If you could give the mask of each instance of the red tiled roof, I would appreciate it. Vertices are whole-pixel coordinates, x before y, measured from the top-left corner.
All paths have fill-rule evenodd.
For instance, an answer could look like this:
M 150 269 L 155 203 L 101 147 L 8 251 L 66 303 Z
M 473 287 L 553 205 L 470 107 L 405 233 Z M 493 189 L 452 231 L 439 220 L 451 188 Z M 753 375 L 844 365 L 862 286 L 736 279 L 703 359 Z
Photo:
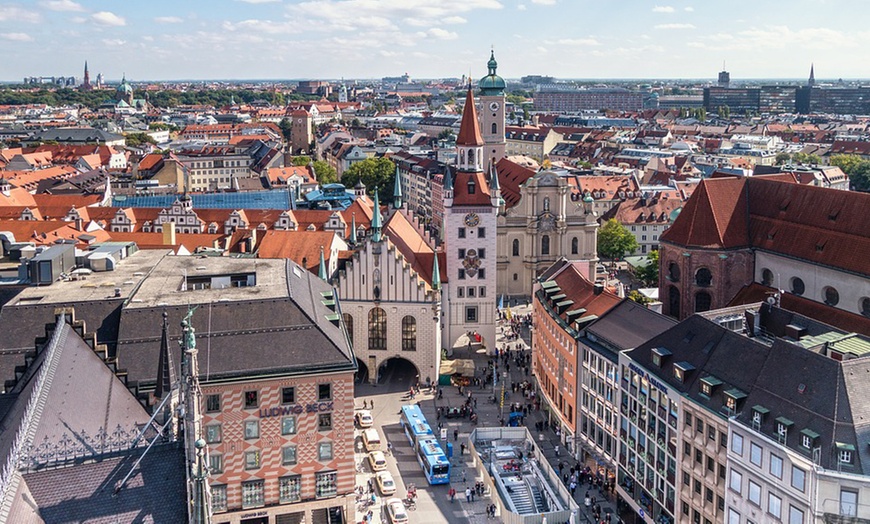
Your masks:
M 811 318 L 846 331 L 864 334 L 870 333 L 870 318 L 799 296 L 789 293 L 781 293 L 780 304 L 782 308 Z M 727 306 L 733 306 L 757 303 L 764 301 L 773 294 L 779 291 L 774 288 L 757 283 L 753 283 L 743 287 Z
M 421 232 L 408 218 L 403 211 L 397 211 L 391 215 L 384 227 L 384 233 L 390 241 L 396 247 L 413 269 L 427 284 L 431 286 L 434 255 L 434 251 Z
M 455 172 L 453 181 L 454 189 L 454 197 L 453 201 L 454 205 L 467 206 L 491 206 L 491 198 L 489 192 L 489 186 L 487 182 L 486 177 L 482 172 L 469 173 L 463 172 Z M 469 180 L 474 180 L 475 191 L 472 195 L 468 192 Z
M 520 187 L 530 178 L 535 175 L 535 170 L 522 166 L 511 161 L 506 158 L 503 158 L 496 163 L 496 167 L 500 188 L 502 198 L 505 200 L 506 208 L 510 208 L 518 204 L 521 198 Z
M 474 104 L 474 98 L 471 88 L 469 87 L 467 94 L 458 136 L 456 142 L 457 145 L 470 146 L 482 146 L 484 143 L 480 132 L 476 108 Z
M 586 309 L 585 315 L 592 315 L 601 316 L 619 303 L 621 299 L 610 291 L 604 290 L 596 294 L 594 284 L 585 278 L 579 266 L 582 262 L 563 262 L 568 265 L 552 279 L 559 287 L 566 297 L 561 300 L 572 300 L 573 304 L 560 316 L 567 321 L 567 310 Z
M 319 266 L 320 248 L 323 247 L 324 259 L 329 260 L 332 244 L 335 238 L 335 234 L 331 232 L 315 231 L 284 231 L 270 230 L 265 232 L 259 246 L 257 254 L 259 258 L 284 258 L 292 260 L 310 271 L 317 271 Z
M 746 192 L 743 178 L 720 178 L 703 180 L 688 201 L 679 216 L 667 231 L 660 236 L 661 241 L 687 246 L 710 248 L 735 248 L 749 245 Z

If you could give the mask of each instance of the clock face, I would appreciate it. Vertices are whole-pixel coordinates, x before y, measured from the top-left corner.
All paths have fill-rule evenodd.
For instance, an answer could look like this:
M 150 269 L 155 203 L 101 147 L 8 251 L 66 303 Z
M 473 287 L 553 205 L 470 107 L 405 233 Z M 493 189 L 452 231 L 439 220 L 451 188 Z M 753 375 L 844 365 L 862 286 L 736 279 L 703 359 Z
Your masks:
M 491 111 L 496 111 L 500 108 L 499 103 L 494 101 L 490 103 L 490 107 Z
M 302 119 L 298 119 L 297 122 L 301 124 L 302 123 L 305 121 Z
M 475 227 L 479 224 L 480 220 L 479 216 L 475 213 L 468 213 L 464 219 L 464 223 L 469 227 Z

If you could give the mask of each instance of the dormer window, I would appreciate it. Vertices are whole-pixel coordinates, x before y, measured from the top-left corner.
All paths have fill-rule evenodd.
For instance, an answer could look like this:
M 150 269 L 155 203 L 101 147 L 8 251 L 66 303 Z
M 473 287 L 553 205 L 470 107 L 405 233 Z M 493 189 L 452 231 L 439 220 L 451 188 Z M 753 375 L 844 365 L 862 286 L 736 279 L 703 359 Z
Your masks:
M 819 434 L 809 429 L 804 429 L 800 431 L 801 435 L 801 440 L 800 438 L 801 446 L 806 450 L 810 450 L 814 448 L 819 436 Z
M 709 398 L 714 393 L 715 388 L 722 384 L 722 381 L 715 377 L 711 375 L 701 379 L 701 393 Z
M 683 361 L 674 364 L 674 377 L 681 382 L 685 382 L 685 378 L 688 373 L 695 369 L 693 365 L 687 362 Z
M 741 401 L 746 398 L 746 394 L 736 388 L 733 388 L 729 390 L 724 392 L 725 398 L 725 404 L 728 410 L 733 413 L 737 411 Z
M 776 430 L 777 436 L 782 439 L 786 438 L 789 430 L 794 423 L 790 420 L 784 417 L 778 417 L 776 420 Z
M 668 349 L 661 347 L 657 347 L 652 349 L 652 356 L 651 354 L 653 364 L 661 369 L 663 363 L 672 353 Z
M 476 185 L 473 179 L 468 181 L 467 188 L 469 196 L 470 195 L 475 194 L 475 191 Z
M 755 405 L 752 409 L 752 421 L 754 426 L 760 426 L 763 422 L 766 416 L 769 412 L 768 409 L 760 405 Z
M 835 444 L 837 450 L 838 460 L 839 464 L 852 464 L 855 448 L 853 445 L 845 443 L 837 442 Z

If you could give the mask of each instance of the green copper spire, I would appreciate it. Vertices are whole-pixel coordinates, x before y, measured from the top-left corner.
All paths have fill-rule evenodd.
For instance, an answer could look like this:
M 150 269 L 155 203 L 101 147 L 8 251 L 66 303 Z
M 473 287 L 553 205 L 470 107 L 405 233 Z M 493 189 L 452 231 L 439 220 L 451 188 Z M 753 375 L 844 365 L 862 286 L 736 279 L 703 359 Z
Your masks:
M 325 262 L 324 257 L 324 249 L 322 245 L 320 248 L 320 255 L 318 277 L 325 281 L 328 281 L 327 275 L 327 271 Z
M 453 191 L 453 183 L 451 170 L 448 165 L 445 169 L 443 180 L 443 188 L 446 192 L 448 190 Z
M 371 224 L 372 230 L 372 239 L 376 242 L 380 242 L 381 238 L 382 220 L 380 212 L 379 201 L 378 189 L 375 187 L 374 199 L 374 203 L 373 216 Z
M 352 244 L 356 244 L 357 242 L 356 221 L 355 223 L 355 213 L 352 213 L 352 221 L 351 228 L 350 241 Z
M 433 266 L 432 275 L 432 288 L 435 290 L 440 290 L 441 286 L 440 274 L 440 270 L 438 262 L 438 254 L 437 250 L 434 254 Z
M 394 197 L 393 205 L 395 209 L 402 209 L 402 193 L 400 179 L 400 175 L 398 165 L 396 171 L 394 182 L 394 188 L 393 199 Z
M 493 191 L 500 192 L 500 187 L 497 170 L 495 164 L 491 162 L 490 167 L 490 189 Z

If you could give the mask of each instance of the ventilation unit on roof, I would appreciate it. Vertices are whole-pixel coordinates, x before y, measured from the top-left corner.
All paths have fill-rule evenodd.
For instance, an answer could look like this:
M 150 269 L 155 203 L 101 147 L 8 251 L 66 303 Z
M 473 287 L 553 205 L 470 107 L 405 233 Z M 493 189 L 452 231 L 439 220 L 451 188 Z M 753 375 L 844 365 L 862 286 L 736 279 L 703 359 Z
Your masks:
M 806 391 L 806 385 L 802 383 L 800 383 L 797 389 L 799 394 L 804 394 Z

